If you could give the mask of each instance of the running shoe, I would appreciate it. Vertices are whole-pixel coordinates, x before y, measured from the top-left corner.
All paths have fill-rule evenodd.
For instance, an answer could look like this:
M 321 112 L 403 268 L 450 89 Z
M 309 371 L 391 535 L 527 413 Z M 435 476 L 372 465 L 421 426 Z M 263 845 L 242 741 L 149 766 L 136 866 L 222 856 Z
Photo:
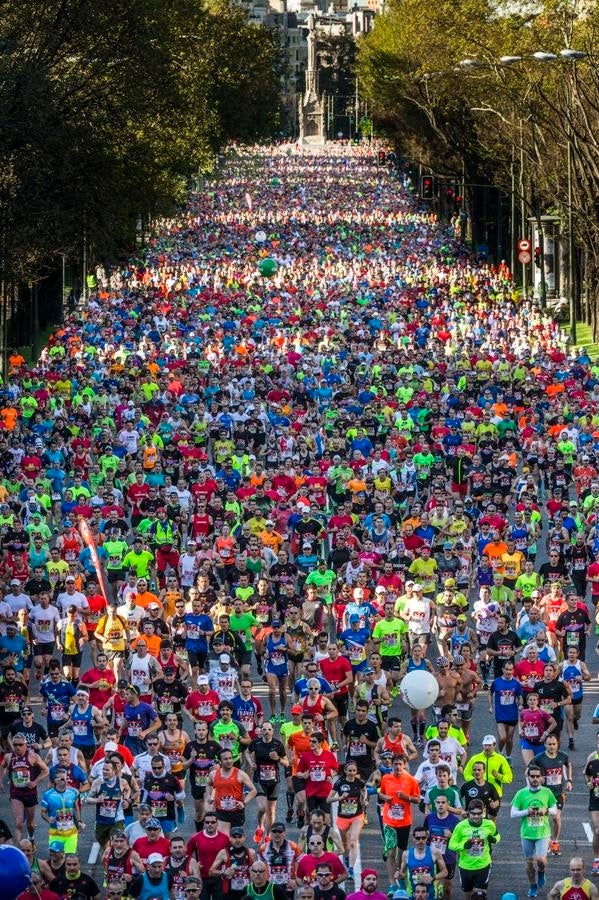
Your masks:
M 537 896 L 537 885 L 535 884 L 536 885 L 531 885 L 528 891 L 527 896 L 529 898 L 536 898 Z
M 347 881 L 348 880 L 354 881 L 354 874 L 353 867 L 349 866 L 347 867 L 348 877 Z
M 482 687 L 483 692 L 488 692 L 489 690 L 489 685 L 485 682 Z
M 269 719 L 269 722 L 272 724 L 276 724 L 278 721 L 278 717 L 276 714 L 272 714 Z
M 286 823 L 290 825 L 293 821 L 293 815 L 294 813 L 293 808 L 288 808 L 286 815 Z
M 591 874 L 594 875 L 599 875 L 599 858 L 595 858 L 592 865 Z
M 257 844 L 262 843 L 264 836 L 264 827 L 258 826 L 255 831 L 253 837 L 253 842 Z
M 559 841 L 555 840 L 551 842 L 551 854 L 556 857 L 561 855 L 561 853 Z
M 399 688 L 395 685 L 390 689 L 390 694 L 392 698 L 395 698 L 399 696 Z
M 506 759 L 507 764 L 508 764 L 511 768 L 512 764 L 511 756 L 507 756 Z
M 568 748 L 570 751 L 574 751 L 575 747 L 573 738 L 570 738 L 568 741 Z
M 335 752 L 339 750 L 339 746 L 338 742 L 334 741 L 330 746 L 331 751 Z

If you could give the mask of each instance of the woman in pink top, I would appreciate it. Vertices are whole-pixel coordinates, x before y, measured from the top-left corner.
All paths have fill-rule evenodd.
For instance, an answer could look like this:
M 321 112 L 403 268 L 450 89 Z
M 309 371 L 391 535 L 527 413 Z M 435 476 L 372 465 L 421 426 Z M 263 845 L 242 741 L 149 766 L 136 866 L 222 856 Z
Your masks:
M 539 695 L 534 690 L 524 695 L 524 705 L 520 712 L 519 719 L 519 731 L 521 751 L 525 767 L 538 753 L 542 752 L 545 738 L 556 728 L 556 721 L 549 713 L 541 709 L 539 703 Z

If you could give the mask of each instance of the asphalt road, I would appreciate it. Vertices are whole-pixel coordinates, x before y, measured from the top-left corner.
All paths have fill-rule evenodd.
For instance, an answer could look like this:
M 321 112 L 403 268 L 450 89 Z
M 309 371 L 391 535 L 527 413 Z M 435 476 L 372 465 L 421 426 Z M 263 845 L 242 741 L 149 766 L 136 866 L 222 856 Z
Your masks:
M 548 886 L 567 875 L 568 861 L 571 855 L 582 855 L 589 871 L 592 857 L 590 818 L 587 808 L 588 793 L 581 773 L 588 753 L 594 748 L 596 727 L 591 724 L 592 711 L 599 700 L 599 688 L 596 677 L 598 661 L 593 647 L 587 661 L 594 678 L 586 688 L 583 712 L 580 728 L 576 735 L 576 751 L 572 753 L 574 784 L 563 814 L 563 827 L 561 840 L 562 857 L 549 859 L 547 870 Z M 514 793 L 523 785 L 523 765 L 520 753 L 517 748 L 513 754 L 514 782 L 504 791 L 504 799 L 497 824 L 502 838 L 501 843 L 495 848 L 489 894 L 489 900 L 500 899 L 504 891 L 511 890 L 520 898 L 525 897 L 528 887 L 519 840 L 518 823 L 509 818 L 509 802 Z M 386 890 L 387 884 L 384 864 L 382 860 L 382 841 L 372 798 L 368 824 L 362 833 L 360 860 L 355 872 L 356 882 L 361 868 L 372 867 L 381 872 L 380 887 Z M 488 711 L 486 695 L 480 695 L 476 703 L 470 752 L 479 752 L 483 735 L 494 731 L 494 722 Z M 83 863 L 87 863 L 93 839 L 93 809 L 85 806 L 84 815 L 89 827 L 80 835 L 80 852 Z M 44 859 L 47 854 L 47 828 L 44 822 L 40 821 L 36 834 L 40 854 Z M 251 841 L 255 826 L 255 811 L 250 803 L 246 819 L 248 846 L 252 846 Z M 179 829 L 186 838 L 193 832 L 192 802 L 187 801 L 187 823 Z M 409 734 L 409 713 L 399 698 L 394 701 L 393 712 L 402 715 Z M 0 816 L 11 822 L 6 793 L 0 796 Z M 99 879 L 102 873 L 98 865 L 86 865 L 85 870 Z M 256 679 L 256 693 L 266 701 L 266 686 Z M 286 814 L 284 791 L 278 805 L 281 818 Z M 39 710 L 39 698 L 33 694 L 33 706 Z M 297 832 L 293 824 L 288 832 L 292 839 Z M 456 883 L 455 897 L 462 897 L 461 891 Z M 417 811 L 416 822 L 421 817 Z M 545 895 L 539 891 L 539 898 Z

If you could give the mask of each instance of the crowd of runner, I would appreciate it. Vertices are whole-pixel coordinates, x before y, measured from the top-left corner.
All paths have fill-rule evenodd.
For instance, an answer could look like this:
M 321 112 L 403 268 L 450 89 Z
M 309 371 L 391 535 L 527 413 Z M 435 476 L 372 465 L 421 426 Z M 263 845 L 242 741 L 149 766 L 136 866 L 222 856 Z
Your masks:
M 584 787 L 577 743 L 599 587 L 599 370 L 584 352 L 569 352 L 562 331 L 530 300 L 516 298 L 508 270 L 471 259 L 455 230 L 420 208 L 403 174 L 380 168 L 370 148 L 332 148 L 317 153 L 283 147 L 232 154 L 222 174 L 176 218 L 161 222 L 142 257 L 101 276 L 87 303 L 53 334 L 35 369 L 13 352 L 0 415 L 0 666 L 1 777 L 11 805 L 0 839 L 18 844 L 33 862 L 33 884 L 23 900 L 119 898 L 205 900 L 360 900 L 500 897 L 499 885 L 487 894 L 501 803 L 519 820 L 530 898 L 544 891 L 547 855 L 559 856 L 562 809 L 574 780 Z M 413 670 L 433 673 L 440 690 L 433 710 L 411 710 L 399 696 L 402 677 Z M 592 875 L 599 875 L 599 754 L 592 752 L 584 770 L 594 831 Z M 549 897 L 599 897 L 576 856 Z M 385 862 L 380 871 L 360 867 L 360 835 L 368 821 L 380 830 Z M 93 829 L 101 877 L 85 873 L 77 847 L 84 828 Z M 482 743 L 470 742 L 473 715 L 487 722 Z M 514 785 L 513 755 L 523 758 Z

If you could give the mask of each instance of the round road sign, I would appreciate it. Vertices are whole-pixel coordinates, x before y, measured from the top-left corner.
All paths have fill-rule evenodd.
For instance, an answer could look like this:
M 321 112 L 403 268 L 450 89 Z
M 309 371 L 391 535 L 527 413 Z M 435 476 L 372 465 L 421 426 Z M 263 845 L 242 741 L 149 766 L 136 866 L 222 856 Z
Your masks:
M 518 242 L 518 250 L 521 251 L 530 251 L 531 247 L 531 242 L 527 239 L 520 239 Z
M 531 263 L 531 253 L 526 250 L 521 250 L 518 254 L 518 262 L 525 265 Z

